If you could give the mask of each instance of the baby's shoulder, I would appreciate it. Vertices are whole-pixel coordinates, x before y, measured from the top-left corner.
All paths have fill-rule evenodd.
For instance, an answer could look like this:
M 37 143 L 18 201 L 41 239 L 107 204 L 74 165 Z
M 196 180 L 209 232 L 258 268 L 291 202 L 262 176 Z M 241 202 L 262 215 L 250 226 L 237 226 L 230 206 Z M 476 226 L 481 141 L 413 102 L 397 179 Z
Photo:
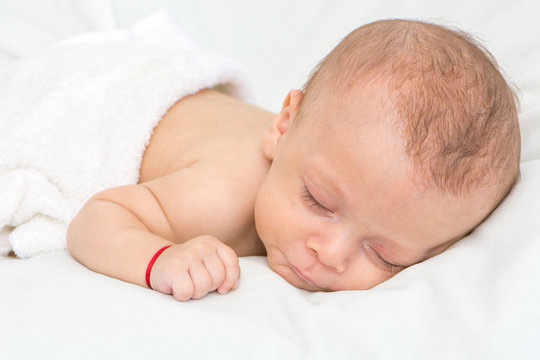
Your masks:
M 226 165 L 227 161 L 220 162 L 211 157 L 198 160 L 191 164 L 170 174 L 142 183 L 152 194 L 159 205 L 171 229 L 174 241 L 178 243 L 182 243 L 199 235 L 211 235 L 230 245 L 241 255 L 243 250 L 248 254 L 254 255 L 253 249 L 256 243 L 256 233 L 253 221 L 253 212 L 256 195 L 262 179 L 255 171 L 246 171 L 250 168 L 239 163 Z M 244 249 L 248 245 L 248 250 Z
M 140 172 L 140 183 L 147 184 L 160 204 L 175 233 L 175 239 L 180 242 L 202 234 L 212 235 L 236 248 L 231 242 L 239 242 L 243 238 L 256 239 L 253 221 L 253 211 L 256 194 L 268 170 L 269 165 L 262 153 L 261 143 L 264 132 L 269 125 L 272 117 L 266 112 L 244 107 L 234 99 L 222 99 L 214 94 L 200 98 L 192 98 L 171 108 L 155 130 L 149 145 L 145 152 Z
M 264 129 L 268 127 L 273 118 L 274 114 L 245 103 L 230 96 L 211 90 L 205 90 L 182 99 L 169 109 L 156 127 L 144 154 L 140 170 L 140 177 L 142 181 L 167 175 L 185 167 L 197 161 L 214 163 L 219 169 L 220 164 L 231 165 L 230 161 L 236 157 L 235 166 L 241 166 L 252 159 L 246 159 L 246 155 L 260 150 L 260 143 Z

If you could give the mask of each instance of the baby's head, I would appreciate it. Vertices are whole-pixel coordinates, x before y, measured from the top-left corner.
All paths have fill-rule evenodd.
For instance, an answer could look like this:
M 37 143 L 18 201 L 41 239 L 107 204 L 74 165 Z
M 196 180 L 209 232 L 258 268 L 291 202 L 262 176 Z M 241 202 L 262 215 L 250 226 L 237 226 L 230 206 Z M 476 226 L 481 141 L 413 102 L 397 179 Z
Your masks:
M 438 254 L 469 233 L 485 219 L 507 195 L 519 177 L 520 136 L 514 94 L 500 73 L 493 58 L 467 35 L 431 24 L 399 20 L 388 20 L 365 25 L 352 32 L 320 63 L 302 91 L 291 91 L 263 141 L 263 153 L 273 163 L 259 191 L 255 206 L 255 220 L 258 233 L 265 246 L 271 268 L 295 286 L 309 290 L 368 289 L 391 277 L 404 268 Z

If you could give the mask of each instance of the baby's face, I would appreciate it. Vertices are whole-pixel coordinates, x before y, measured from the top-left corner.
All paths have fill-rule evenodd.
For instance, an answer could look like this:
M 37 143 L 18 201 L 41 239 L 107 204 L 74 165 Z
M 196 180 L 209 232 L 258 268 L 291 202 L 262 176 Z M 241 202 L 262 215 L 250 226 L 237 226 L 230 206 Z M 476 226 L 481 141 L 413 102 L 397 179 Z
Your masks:
M 298 128 L 284 133 L 276 147 L 271 167 L 258 193 L 255 208 L 255 220 L 259 236 L 266 248 L 270 267 L 294 286 L 308 290 L 357 290 L 368 289 L 388 279 L 405 268 L 439 253 L 463 236 L 489 213 L 489 204 L 479 198 L 469 199 L 444 196 L 434 189 L 420 186 L 414 181 L 412 163 L 403 150 L 403 142 L 392 123 L 385 115 L 384 95 L 366 89 L 365 95 L 348 103 L 346 98 L 330 101 L 317 109 L 316 114 L 304 119 Z

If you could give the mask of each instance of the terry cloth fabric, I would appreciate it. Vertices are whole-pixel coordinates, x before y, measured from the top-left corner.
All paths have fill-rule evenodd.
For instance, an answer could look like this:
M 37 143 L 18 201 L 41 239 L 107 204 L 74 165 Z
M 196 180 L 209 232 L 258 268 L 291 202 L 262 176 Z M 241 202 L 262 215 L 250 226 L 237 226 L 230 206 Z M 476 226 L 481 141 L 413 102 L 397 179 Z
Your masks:
M 251 87 L 243 69 L 237 62 L 200 50 L 165 14 L 158 14 L 124 30 L 82 34 L 46 50 L 0 69 L 0 253 L 6 254 L 12 249 L 18 257 L 25 258 L 52 250 L 66 248 L 65 237 L 68 224 L 87 199 L 103 189 L 137 182 L 143 153 L 155 126 L 170 107 L 181 98 L 205 88 L 218 87 L 225 92 L 247 101 L 251 100 Z

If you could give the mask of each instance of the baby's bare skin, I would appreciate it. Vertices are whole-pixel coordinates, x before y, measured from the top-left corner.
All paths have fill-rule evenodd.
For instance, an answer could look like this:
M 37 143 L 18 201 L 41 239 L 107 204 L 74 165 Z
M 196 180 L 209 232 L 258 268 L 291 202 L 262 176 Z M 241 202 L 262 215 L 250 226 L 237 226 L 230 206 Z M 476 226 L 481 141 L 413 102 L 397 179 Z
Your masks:
M 177 244 L 204 233 L 216 237 L 233 248 L 239 256 L 264 255 L 265 251 L 256 234 L 253 218 L 254 201 L 259 186 L 268 171 L 269 163 L 263 156 L 261 150 L 261 138 L 276 115 L 245 103 L 233 97 L 211 90 L 206 90 L 183 99 L 174 105 L 159 123 L 144 154 L 141 167 L 139 184 L 163 183 L 166 199 L 160 201 L 166 214 L 184 214 L 170 219 L 174 234 L 166 237 Z M 195 211 L 198 219 L 216 219 L 213 221 L 197 221 L 189 214 Z
M 173 293 L 178 300 L 199 298 L 218 288 L 221 294 L 237 286 L 239 273 L 237 256 L 264 255 L 265 250 L 256 233 L 253 216 L 254 201 L 259 186 L 268 170 L 269 162 L 261 153 L 261 137 L 276 115 L 242 102 L 230 96 L 211 90 L 205 90 L 177 102 L 162 119 L 156 128 L 142 160 L 139 184 L 107 190 L 96 195 L 88 202 L 71 224 L 68 233 L 68 246 L 73 256 L 92 270 L 146 287 L 145 270 L 150 259 L 157 250 L 166 245 L 189 243 L 182 247 L 173 247 L 164 252 L 155 263 L 151 278 L 152 288 L 167 293 Z M 194 259 L 196 254 L 206 258 L 201 261 L 213 269 L 208 276 L 199 276 L 201 259 Z M 177 269 L 171 270 L 170 262 L 175 262 Z M 193 270 L 188 265 L 198 261 Z

